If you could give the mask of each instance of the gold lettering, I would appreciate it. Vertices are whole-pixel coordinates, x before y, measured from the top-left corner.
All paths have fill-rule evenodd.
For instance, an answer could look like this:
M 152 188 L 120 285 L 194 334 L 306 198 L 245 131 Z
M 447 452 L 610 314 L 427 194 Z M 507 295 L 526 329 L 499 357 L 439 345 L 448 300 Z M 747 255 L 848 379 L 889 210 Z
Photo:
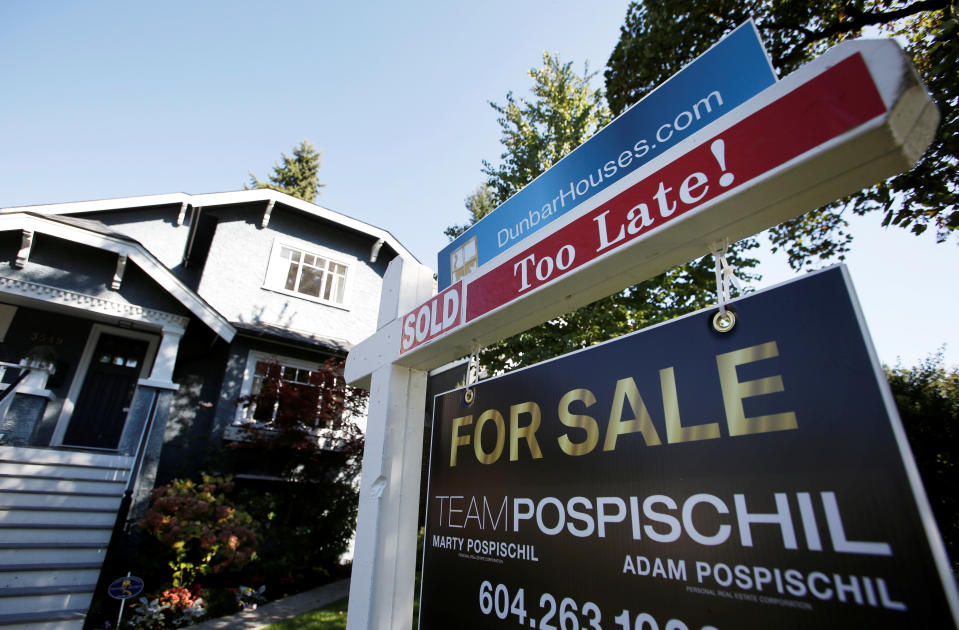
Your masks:
M 720 438 L 719 423 L 715 422 L 686 427 L 682 426 L 681 421 L 677 391 L 673 366 L 659 371 L 664 410 L 667 438 L 668 443 L 676 443 Z
M 505 443 L 505 422 L 501 413 L 494 409 L 491 409 L 486 411 L 480 416 L 475 428 L 473 441 L 474 451 L 478 461 L 483 464 L 491 464 L 497 461 L 501 454 Z M 491 420 L 495 423 L 497 434 L 496 444 L 490 453 L 484 453 L 482 446 L 482 431 L 485 423 Z
M 535 436 L 535 432 L 539 429 L 541 421 L 541 410 L 536 402 L 526 402 L 510 406 L 510 461 L 516 461 L 518 457 L 519 444 L 520 438 L 525 438 L 531 454 L 534 459 L 542 458 L 542 453 Z M 523 427 L 519 427 L 519 416 L 527 412 L 531 417 L 530 424 Z
M 575 456 L 587 454 L 595 448 L 599 438 L 599 429 L 597 421 L 591 416 L 579 414 L 574 414 L 569 411 L 569 405 L 574 401 L 581 400 L 587 408 L 596 403 L 596 399 L 593 393 L 587 389 L 573 389 L 565 394 L 561 399 L 558 406 L 558 413 L 560 421 L 565 425 L 574 428 L 580 428 L 586 430 L 586 437 L 581 443 L 575 443 L 565 434 L 559 437 L 558 442 L 561 449 L 568 455 Z
M 730 437 L 734 436 L 794 429 L 798 428 L 795 412 L 789 412 L 746 418 L 742 401 L 746 398 L 781 392 L 785 390 L 781 375 L 776 375 L 750 381 L 738 381 L 737 366 L 778 356 L 778 349 L 775 341 L 765 343 L 718 355 L 716 358 Z
M 457 459 L 457 448 L 461 446 L 469 445 L 470 439 L 469 434 L 463 435 L 459 435 L 459 427 L 471 425 L 473 420 L 472 415 L 462 417 L 454 418 L 452 422 L 452 433 L 453 439 L 451 442 L 450 467 L 455 467 Z
M 642 433 L 645 441 L 648 446 L 660 445 L 662 443 L 656 431 L 646 406 L 640 394 L 633 378 L 629 377 L 617 382 L 603 449 L 605 451 L 615 450 L 618 435 L 636 432 Z M 628 421 L 622 421 L 624 406 L 627 399 L 636 417 Z

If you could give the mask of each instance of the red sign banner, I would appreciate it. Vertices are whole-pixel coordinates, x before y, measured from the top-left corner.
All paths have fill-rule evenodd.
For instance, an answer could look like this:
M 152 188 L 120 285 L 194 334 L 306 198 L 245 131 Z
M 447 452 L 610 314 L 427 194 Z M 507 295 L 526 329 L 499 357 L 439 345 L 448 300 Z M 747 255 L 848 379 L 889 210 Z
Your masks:
M 462 323 L 462 282 L 457 282 L 403 317 L 402 324 L 401 346 L 400 351 L 402 353 L 433 339 Z
M 724 131 L 590 212 L 577 219 L 469 284 L 465 321 L 471 321 L 564 275 L 631 241 L 658 229 L 696 208 L 885 113 L 886 109 L 860 53 L 840 62 L 791 92 Z

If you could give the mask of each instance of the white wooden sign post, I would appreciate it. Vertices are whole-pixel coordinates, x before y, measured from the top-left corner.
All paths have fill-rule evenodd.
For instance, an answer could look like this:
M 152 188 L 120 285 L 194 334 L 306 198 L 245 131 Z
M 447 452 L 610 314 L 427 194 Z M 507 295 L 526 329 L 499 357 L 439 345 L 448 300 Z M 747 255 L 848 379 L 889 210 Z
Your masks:
M 385 355 L 379 367 L 372 373 L 366 439 L 362 465 L 361 489 L 351 585 L 348 623 L 350 628 L 409 628 L 412 612 L 417 528 L 427 375 L 426 371 L 396 365 Z M 433 290 L 432 271 L 427 267 L 397 258 L 391 262 L 384 279 L 378 322 L 380 329 L 430 296 Z
M 346 381 L 371 389 L 348 620 L 348 630 L 408 629 L 411 619 L 424 413 L 426 371 L 469 353 L 477 344 L 488 345 L 709 252 L 713 243 L 738 240 L 914 166 L 932 139 L 939 115 L 902 50 L 893 40 L 860 40 L 843 43 L 696 132 L 539 231 L 534 242 L 521 241 L 432 298 L 432 271 L 419 264 L 394 260 L 387 273 L 377 333 L 354 348 L 346 363 Z

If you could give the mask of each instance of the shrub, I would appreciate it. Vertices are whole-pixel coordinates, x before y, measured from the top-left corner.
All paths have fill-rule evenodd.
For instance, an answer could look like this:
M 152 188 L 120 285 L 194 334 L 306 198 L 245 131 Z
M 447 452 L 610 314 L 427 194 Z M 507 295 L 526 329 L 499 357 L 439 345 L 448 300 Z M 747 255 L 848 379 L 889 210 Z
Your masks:
M 956 493 L 959 481 L 959 368 L 954 367 L 948 369 L 943 366 L 943 355 L 941 350 L 910 369 L 898 365 L 894 368 L 886 368 L 886 373 L 926 491 L 953 565 L 953 571 L 959 573 L 959 498 Z
M 174 587 L 182 587 L 193 583 L 197 577 L 241 568 L 255 558 L 258 542 L 252 517 L 246 512 L 236 508 L 226 495 L 234 487 L 231 479 L 204 475 L 200 484 L 187 479 L 178 479 L 153 491 L 151 507 L 139 525 L 159 542 L 167 553 L 168 566 L 172 569 L 172 582 Z
M 270 587 L 270 597 L 305 589 L 327 581 L 339 571 L 339 558 L 347 549 L 355 527 L 358 492 L 354 485 L 342 482 L 323 483 L 256 480 L 242 479 L 239 484 L 238 500 L 259 524 L 260 546 L 257 559 L 246 568 L 251 577 L 261 577 Z
M 287 374 L 284 367 L 276 363 L 258 366 L 259 384 L 254 394 L 240 399 L 253 421 L 244 428 L 242 439 L 230 445 L 223 466 L 233 473 L 258 473 L 261 477 L 238 479 L 238 501 L 258 522 L 261 542 L 259 558 L 249 570 L 276 587 L 270 595 L 280 595 L 286 586 L 293 591 L 326 581 L 340 569 L 338 560 L 347 549 L 355 527 L 358 493 L 355 482 L 365 440 L 354 419 L 366 413 L 368 392 L 345 385 L 342 359 L 330 359 L 314 369 Z
M 206 609 L 203 600 L 198 594 L 198 587 L 191 590 L 180 587 L 173 587 L 164 591 L 157 597 L 151 600 L 147 597 L 142 597 L 132 605 L 133 615 L 122 626 L 134 630 L 162 630 L 168 628 L 179 628 L 195 624 L 206 616 Z

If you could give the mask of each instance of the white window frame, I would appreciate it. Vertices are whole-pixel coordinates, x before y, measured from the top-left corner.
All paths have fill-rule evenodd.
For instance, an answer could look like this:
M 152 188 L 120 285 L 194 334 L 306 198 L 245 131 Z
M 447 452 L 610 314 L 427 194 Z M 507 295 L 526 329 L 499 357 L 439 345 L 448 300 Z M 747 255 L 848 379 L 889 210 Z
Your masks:
M 250 396 L 256 374 L 256 364 L 261 361 L 275 362 L 284 367 L 317 371 L 323 363 L 298 359 L 275 354 L 251 350 L 248 355 L 240 391 L 240 397 Z M 239 441 L 244 439 L 244 431 L 238 429 L 242 427 L 268 431 L 273 430 L 270 422 L 259 422 L 252 418 L 248 411 L 250 404 L 237 402 L 233 425 L 228 427 L 225 435 L 226 439 Z M 328 429 L 313 427 L 309 430 L 321 443 L 335 440 L 336 435 Z M 365 414 L 361 417 L 354 417 L 353 421 L 365 432 Z
M 262 288 L 271 291 L 344 310 L 350 310 L 351 304 L 353 277 L 359 267 L 358 260 L 354 257 L 315 244 L 288 238 L 275 238 L 272 247 L 268 266 Z M 285 286 L 289 268 L 289 261 L 281 256 L 282 248 L 294 249 L 302 254 L 320 257 L 331 263 L 344 266 L 346 270 L 343 289 L 343 302 L 325 299 L 321 296 L 313 296 L 293 290 L 289 290 Z

